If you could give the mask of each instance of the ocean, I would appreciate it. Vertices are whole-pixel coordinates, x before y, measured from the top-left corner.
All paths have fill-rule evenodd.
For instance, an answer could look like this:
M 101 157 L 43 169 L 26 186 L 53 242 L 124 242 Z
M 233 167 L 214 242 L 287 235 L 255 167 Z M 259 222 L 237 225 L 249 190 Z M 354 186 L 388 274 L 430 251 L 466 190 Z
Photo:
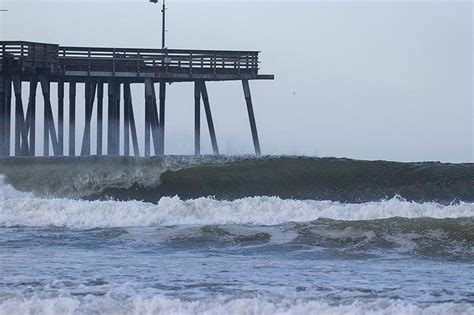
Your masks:
M 474 164 L 413 163 L 301 157 L 193 157 L 172 156 L 140 159 L 120 157 L 58 158 L 0 158 L 0 314 L 442 314 L 474 314 Z

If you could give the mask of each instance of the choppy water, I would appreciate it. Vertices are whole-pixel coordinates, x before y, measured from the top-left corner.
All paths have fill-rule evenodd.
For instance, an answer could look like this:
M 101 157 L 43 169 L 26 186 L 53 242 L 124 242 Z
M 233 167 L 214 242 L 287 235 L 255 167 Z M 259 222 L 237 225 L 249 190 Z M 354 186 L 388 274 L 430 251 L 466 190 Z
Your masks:
M 4 160 L 0 163 L 0 230 L 0 314 L 325 314 L 474 314 L 474 166 L 431 163 L 405 164 L 327 159 L 269 158 L 260 160 L 241 158 L 207 158 L 203 160 L 177 158 L 141 160 L 92 158 L 74 160 Z M 126 194 L 145 197 L 140 200 L 127 200 Z M 112 195 L 125 201 L 106 199 Z M 288 195 L 277 194 L 285 189 Z

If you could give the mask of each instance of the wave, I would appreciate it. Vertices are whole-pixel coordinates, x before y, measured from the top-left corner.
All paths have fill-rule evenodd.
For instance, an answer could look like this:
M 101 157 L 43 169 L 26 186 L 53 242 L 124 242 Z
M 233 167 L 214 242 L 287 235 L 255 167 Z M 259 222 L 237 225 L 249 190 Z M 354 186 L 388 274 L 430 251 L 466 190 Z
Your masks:
M 381 299 L 368 302 L 359 301 L 335 304 L 322 301 L 294 300 L 285 299 L 277 301 L 273 299 L 262 297 L 231 299 L 221 297 L 210 300 L 187 301 L 163 296 L 146 297 L 136 296 L 121 300 L 108 294 L 102 297 L 98 296 L 88 296 L 82 299 L 78 297 L 67 296 L 45 299 L 34 298 L 24 299 L 15 298 L 0 302 L 0 313 L 9 314 L 85 314 L 92 313 L 137 314 L 180 314 L 184 315 L 201 314 L 294 314 L 408 314 L 416 315 L 433 314 L 473 314 L 474 306 L 470 304 L 441 303 L 433 305 L 422 305 L 399 300 Z
M 440 257 L 459 260 L 474 259 L 474 203 L 463 203 L 444 205 L 433 203 L 418 203 L 397 198 L 383 201 L 356 204 L 327 201 L 303 200 L 286 200 L 275 197 L 252 197 L 228 201 L 205 198 L 183 200 L 178 197 L 164 197 L 156 204 L 137 201 L 89 201 L 69 199 L 47 199 L 35 197 L 27 193 L 19 192 L 0 181 L 0 227 L 67 228 L 89 231 L 99 229 L 96 236 L 132 238 L 146 242 L 149 237 L 151 241 L 179 247 L 208 246 L 242 246 L 283 245 L 302 250 L 309 248 L 336 251 L 345 255 L 378 255 L 381 251 L 398 254 L 406 254 L 427 257 Z M 144 232 L 147 227 L 152 229 Z
M 11 187 L 0 182 L 0 192 L 6 191 L 6 195 L 0 196 L 0 226 L 8 227 L 15 226 L 48 226 L 78 228 L 95 228 L 149 226 L 204 225 L 224 225 L 228 224 L 272 226 L 292 222 L 309 222 L 321 219 L 348 221 L 377 220 L 397 217 L 404 218 L 421 218 L 450 219 L 474 217 L 474 203 L 462 203 L 443 205 L 431 202 L 427 203 L 418 203 L 396 198 L 389 200 L 356 204 L 327 201 L 303 200 L 286 200 L 275 197 L 252 197 L 228 201 L 217 200 L 212 198 L 200 198 L 192 200 L 183 200 L 178 197 L 164 197 L 156 204 L 137 201 L 88 201 L 69 199 L 45 199 L 14 191 Z
M 6 181 L 19 190 L 33 193 L 39 197 L 79 198 L 94 200 L 112 198 L 118 200 L 138 200 L 157 203 L 164 197 L 178 196 L 184 199 L 193 199 L 211 196 L 220 200 L 231 200 L 261 196 L 278 196 L 283 199 L 296 199 L 329 200 L 350 203 L 362 203 L 392 198 L 399 195 L 410 201 L 449 204 L 453 202 L 474 202 L 474 164 L 444 164 L 435 162 L 419 163 L 400 163 L 381 161 L 360 161 L 344 159 L 299 157 L 266 157 L 262 158 L 242 157 L 186 157 L 171 156 L 151 158 L 100 157 L 76 158 L 0 158 L 0 174 L 4 174 Z

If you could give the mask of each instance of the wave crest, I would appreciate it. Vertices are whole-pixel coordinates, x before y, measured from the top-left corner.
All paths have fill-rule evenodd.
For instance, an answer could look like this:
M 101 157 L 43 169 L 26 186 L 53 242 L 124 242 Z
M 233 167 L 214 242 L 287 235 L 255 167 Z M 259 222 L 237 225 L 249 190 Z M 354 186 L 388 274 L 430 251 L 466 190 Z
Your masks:
M 78 228 L 82 229 L 95 228 L 145 226 L 204 225 L 224 225 L 228 224 L 273 226 L 290 222 L 309 222 L 321 219 L 327 219 L 345 221 L 378 220 L 396 217 L 409 218 L 433 218 L 437 219 L 474 217 L 474 204 L 464 203 L 445 205 L 434 203 L 416 203 L 397 198 L 384 201 L 359 204 L 349 204 L 328 201 L 298 200 L 285 200 L 275 197 L 259 197 L 245 198 L 232 201 L 221 201 L 210 198 L 202 198 L 186 201 L 176 197 L 164 197 L 156 204 L 134 201 L 86 201 L 67 199 L 45 199 L 28 197 L 8 198 L 4 197 L 0 209 L 0 226 L 8 227 L 15 226 L 48 226 Z
M 344 159 L 297 157 L 268 157 L 260 158 L 238 157 L 175 157 L 171 156 L 142 159 L 119 157 L 57 158 L 0 159 L 0 174 L 4 174 L 8 182 L 19 190 L 31 192 L 40 197 L 73 198 L 83 198 L 91 200 L 113 198 L 117 200 L 141 200 L 149 202 L 158 202 L 163 197 L 179 196 L 186 199 L 213 196 L 217 199 L 230 200 L 261 196 L 278 196 L 284 199 L 296 199 L 329 200 L 350 203 L 359 203 L 389 199 L 399 195 L 411 201 L 448 204 L 454 201 L 474 202 L 474 164 L 410 163 L 398 163 L 382 161 L 359 161 Z

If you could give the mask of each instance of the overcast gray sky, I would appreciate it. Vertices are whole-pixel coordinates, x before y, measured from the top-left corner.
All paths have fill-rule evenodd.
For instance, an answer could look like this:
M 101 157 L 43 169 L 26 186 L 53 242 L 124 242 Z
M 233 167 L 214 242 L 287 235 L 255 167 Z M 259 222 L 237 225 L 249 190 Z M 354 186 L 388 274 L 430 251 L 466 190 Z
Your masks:
M 252 82 L 255 110 L 264 154 L 296 154 L 407 161 L 435 160 L 455 162 L 474 162 L 473 94 L 473 2 L 347 1 L 328 2 L 308 1 L 303 2 L 285 1 L 200 1 L 168 0 L 168 48 L 261 50 L 262 73 L 275 73 L 276 81 Z M 24 40 L 83 46 L 154 47 L 160 46 L 160 8 L 143 0 L 117 1 L 56 1 L 0 0 L 0 5 L 10 11 L 1 14 L 0 35 L 2 40 Z M 252 153 L 252 144 L 241 84 L 237 82 L 209 84 L 209 91 L 219 144 L 224 154 Z M 169 88 L 167 114 L 167 153 L 190 154 L 193 150 L 193 89 L 191 84 L 174 84 Z M 143 120 L 143 87 L 134 87 L 134 103 L 138 118 Z M 211 153 L 208 134 L 203 132 L 203 150 Z

